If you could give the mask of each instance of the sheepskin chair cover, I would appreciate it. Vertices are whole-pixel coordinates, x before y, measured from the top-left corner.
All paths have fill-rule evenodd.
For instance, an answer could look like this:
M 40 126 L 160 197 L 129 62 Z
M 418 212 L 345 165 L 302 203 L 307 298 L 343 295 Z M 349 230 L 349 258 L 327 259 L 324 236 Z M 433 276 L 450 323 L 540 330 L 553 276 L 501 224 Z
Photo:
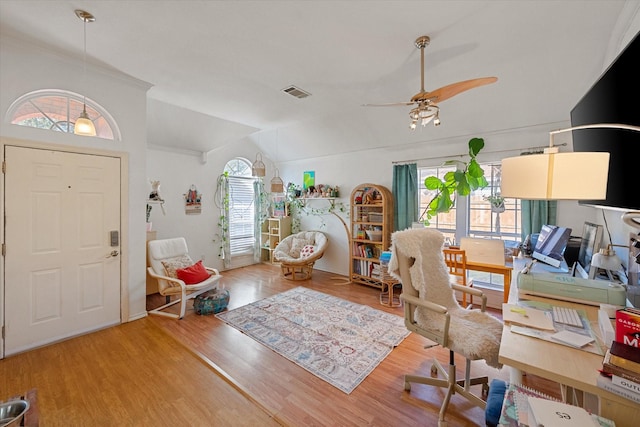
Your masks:
M 389 273 L 402 282 L 398 267 L 397 252 L 415 259 L 415 263 L 410 268 L 410 278 L 412 286 L 418 293 L 420 298 L 446 307 L 450 315 L 449 340 L 447 347 L 471 360 L 484 359 L 489 366 L 498 368 L 502 366 L 498 361 L 498 355 L 503 326 L 500 320 L 478 309 L 469 310 L 460 306 L 456 300 L 449 279 L 449 275 L 442 250 L 444 239 L 443 234 L 436 230 L 424 228 L 399 231 L 392 234 L 392 254 L 388 269 Z M 443 316 L 418 306 L 415 315 L 416 322 L 424 329 L 441 332 L 443 327 Z

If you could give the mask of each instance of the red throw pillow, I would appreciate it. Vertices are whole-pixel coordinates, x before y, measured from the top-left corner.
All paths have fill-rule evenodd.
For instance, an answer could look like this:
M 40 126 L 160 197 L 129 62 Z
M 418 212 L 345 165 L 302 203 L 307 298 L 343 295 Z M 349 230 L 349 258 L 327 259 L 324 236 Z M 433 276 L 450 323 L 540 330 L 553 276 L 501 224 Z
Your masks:
M 202 264 L 202 261 L 199 261 L 194 264 L 186 268 L 176 270 L 177 278 L 185 282 L 186 285 L 193 284 L 197 284 L 209 278 L 210 274 L 205 268 Z

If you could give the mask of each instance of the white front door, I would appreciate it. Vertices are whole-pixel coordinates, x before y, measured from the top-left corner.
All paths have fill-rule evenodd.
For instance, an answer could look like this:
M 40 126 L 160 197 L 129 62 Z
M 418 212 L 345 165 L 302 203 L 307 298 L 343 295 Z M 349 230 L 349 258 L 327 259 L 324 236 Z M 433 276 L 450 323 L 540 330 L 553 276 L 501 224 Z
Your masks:
M 5 250 L 5 355 L 10 355 L 96 329 L 120 323 L 120 158 L 11 146 L 5 146 Z

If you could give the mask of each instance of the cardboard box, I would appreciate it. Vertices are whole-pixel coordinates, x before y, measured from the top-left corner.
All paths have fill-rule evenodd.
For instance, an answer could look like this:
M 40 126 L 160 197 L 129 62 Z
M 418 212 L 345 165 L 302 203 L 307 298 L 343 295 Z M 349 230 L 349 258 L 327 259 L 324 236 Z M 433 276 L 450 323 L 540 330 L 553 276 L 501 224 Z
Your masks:
M 638 348 L 640 347 L 640 309 L 626 307 L 628 308 L 619 309 L 616 313 L 616 336 L 615 340 L 623 344 Z

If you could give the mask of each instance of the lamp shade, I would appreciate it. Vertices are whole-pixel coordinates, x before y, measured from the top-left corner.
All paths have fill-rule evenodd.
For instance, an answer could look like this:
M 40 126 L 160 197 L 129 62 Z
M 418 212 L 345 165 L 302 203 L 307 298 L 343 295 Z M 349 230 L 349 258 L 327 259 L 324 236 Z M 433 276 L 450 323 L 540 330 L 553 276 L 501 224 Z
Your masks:
M 593 255 L 592 259 L 591 264 L 594 267 L 612 271 L 617 271 L 621 269 L 621 261 L 619 257 L 615 253 L 611 252 L 605 252 L 601 251 Z
M 74 125 L 74 134 L 78 135 L 89 136 L 96 136 L 96 130 L 94 124 L 88 116 L 86 111 L 86 107 L 85 107 L 79 117 L 76 121 Z
M 284 185 L 283 181 L 279 176 L 279 172 L 277 167 L 275 171 L 275 175 L 272 179 L 270 183 L 272 193 L 280 193 L 284 192 Z
M 257 177 L 264 177 L 266 173 L 266 169 L 265 165 L 262 161 L 262 157 L 260 152 L 256 154 L 256 159 L 252 165 L 252 176 Z
M 571 152 L 567 153 L 545 152 L 544 154 L 526 155 L 503 159 L 501 168 L 501 196 L 506 197 L 511 197 L 529 200 L 601 200 L 606 198 L 609 163 L 609 153 L 603 152 Z

